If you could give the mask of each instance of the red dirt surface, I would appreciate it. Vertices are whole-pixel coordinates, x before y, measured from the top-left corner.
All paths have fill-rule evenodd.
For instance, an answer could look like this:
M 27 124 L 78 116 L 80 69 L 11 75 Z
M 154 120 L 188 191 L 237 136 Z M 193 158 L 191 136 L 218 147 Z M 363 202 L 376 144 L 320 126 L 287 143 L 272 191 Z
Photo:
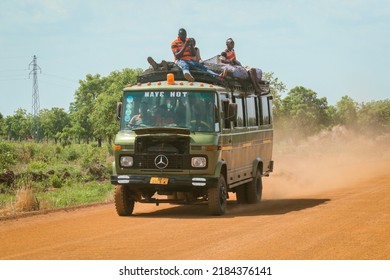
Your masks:
M 357 138 L 334 130 L 332 134 L 321 135 L 300 145 L 279 145 L 274 153 L 275 171 L 269 178 L 263 178 L 263 201 L 256 205 L 237 205 L 234 197 L 230 196 L 227 214 L 220 217 L 208 216 L 207 204 L 185 206 L 142 204 L 136 204 L 133 217 L 118 217 L 113 204 L 56 212 L 11 220 L 0 221 L 0 259 L 89 259 L 170 260 L 275 259 L 286 260 L 297 259 L 320 260 L 363 259 L 390 260 L 390 154 L 388 138 L 371 140 Z

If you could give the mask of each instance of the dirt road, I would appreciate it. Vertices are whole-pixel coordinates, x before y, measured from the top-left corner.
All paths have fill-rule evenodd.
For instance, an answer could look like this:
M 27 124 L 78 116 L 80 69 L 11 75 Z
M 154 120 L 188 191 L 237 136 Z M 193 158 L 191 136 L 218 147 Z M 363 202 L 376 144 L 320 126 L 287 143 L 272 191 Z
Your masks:
M 338 157 L 334 154 L 310 152 L 297 160 L 296 152 L 287 154 L 280 151 L 275 154 L 276 171 L 270 177 L 263 179 L 264 189 L 263 201 L 257 205 L 237 205 L 231 196 L 227 214 L 221 217 L 209 217 L 206 205 L 187 206 L 136 204 L 134 217 L 118 217 L 113 204 L 35 216 L 0 222 L 0 259 L 180 259 L 184 260 L 209 259 L 373 259 L 390 259 L 390 159 L 388 151 L 378 151 L 370 158 L 360 149 L 360 153 L 352 152 Z

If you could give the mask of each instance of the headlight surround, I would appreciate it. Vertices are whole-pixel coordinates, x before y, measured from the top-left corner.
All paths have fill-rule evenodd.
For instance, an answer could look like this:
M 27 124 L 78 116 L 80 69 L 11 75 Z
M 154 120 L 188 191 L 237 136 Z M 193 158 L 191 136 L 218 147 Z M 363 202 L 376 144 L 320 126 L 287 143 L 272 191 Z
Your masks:
M 131 156 L 121 156 L 120 159 L 120 165 L 123 167 L 132 167 L 134 163 L 133 157 Z
M 191 166 L 194 168 L 206 168 L 207 165 L 207 161 L 206 157 L 201 157 L 197 156 L 199 157 L 192 157 L 191 162 Z

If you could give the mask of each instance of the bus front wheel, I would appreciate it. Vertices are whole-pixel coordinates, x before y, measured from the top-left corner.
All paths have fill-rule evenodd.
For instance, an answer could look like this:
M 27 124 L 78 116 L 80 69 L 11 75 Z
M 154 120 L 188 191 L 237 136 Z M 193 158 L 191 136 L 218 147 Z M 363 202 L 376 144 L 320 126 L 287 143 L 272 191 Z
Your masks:
M 210 214 L 218 216 L 218 215 L 222 215 L 226 212 L 227 202 L 227 187 L 225 179 L 223 175 L 220 175 L 217 186 L 208 189 L 208 205 Z
M 133 212 L 135 201 L 134 196 L 131 191 L 127 186 L 121 185 L 116 185 L 115 192 L 115 205 L 117 213 L 120 216 L 130 216 Z

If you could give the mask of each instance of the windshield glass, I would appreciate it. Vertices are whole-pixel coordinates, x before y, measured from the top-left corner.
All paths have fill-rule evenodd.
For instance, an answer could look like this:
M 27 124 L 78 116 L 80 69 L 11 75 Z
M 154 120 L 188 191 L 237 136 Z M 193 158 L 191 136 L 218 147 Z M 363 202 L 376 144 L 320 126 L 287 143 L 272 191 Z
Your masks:
M 217 109 L 216 94 L 213 92 L 186 92 L 125 92 L 123 103 L 123 111 L 121 125 L 121 129 L 134 129 L 148 127 L 159 127 L 163 126 L 174 127 L 182 127 L 190 129 L 192 131 L 197 131 L 208 132 L 219 131 L 219 123 L 217 119 Z

